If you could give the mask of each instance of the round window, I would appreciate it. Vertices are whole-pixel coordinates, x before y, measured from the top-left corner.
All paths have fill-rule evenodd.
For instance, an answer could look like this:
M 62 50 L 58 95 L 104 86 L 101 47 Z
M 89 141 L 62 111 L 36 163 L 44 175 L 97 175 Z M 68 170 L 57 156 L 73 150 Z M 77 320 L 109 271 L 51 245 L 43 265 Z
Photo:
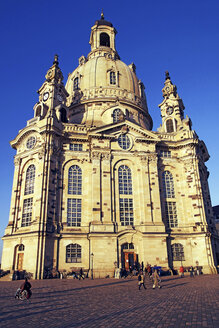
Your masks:
M 26 145 L 27 149 L 32 149 L 34 146 L 36 142 L 36 138 L 34 136 L 30 136 L 32 137 L 28 138 Z
M 123 134 L 119 136 L 118 141 L 119 146 L 123 149 L 126 150 L 130 148 L 131 144 L 130 138 L 125 134 Z

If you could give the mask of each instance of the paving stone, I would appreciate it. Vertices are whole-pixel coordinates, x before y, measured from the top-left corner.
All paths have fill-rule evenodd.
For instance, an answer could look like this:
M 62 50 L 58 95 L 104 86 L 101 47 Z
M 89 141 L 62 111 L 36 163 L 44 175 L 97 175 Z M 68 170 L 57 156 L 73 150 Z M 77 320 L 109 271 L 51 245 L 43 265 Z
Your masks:
M 182 279 L 177 277 L 162 277 L 162 289 L 153 290 L 151 282 L 147 282 L 147 289 L 138 292 L 137 279 L 122 280 L 104 279 L 77 281 L 79 280 L 51 280 L 31 281 L 33 294 L 30 301 L 14 300 L 14 293 L 22 282 L 18 281 L 6 282 L 0 281 L 0 328 L 14 327 L 19 328 L 25 326 L 29 327 L 64 328 L 78 327 L 82 328 L 103 327 L 111 328 L 138 327 L 146 327 L 167 328 L 172 327 L 176 328 L 187 327 L 195 328 L 204 327 L 219 327 L 219 280 L 217 275 L 203 275 L 191 280 L 189 276 Z

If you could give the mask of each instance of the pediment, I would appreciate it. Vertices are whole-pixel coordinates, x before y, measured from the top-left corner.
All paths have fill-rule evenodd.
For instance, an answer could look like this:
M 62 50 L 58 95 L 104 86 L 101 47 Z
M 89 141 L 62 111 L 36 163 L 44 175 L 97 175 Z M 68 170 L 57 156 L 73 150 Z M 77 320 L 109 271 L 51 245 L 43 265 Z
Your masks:
M 25 127 L 24 129 L 20 130 L 18 136 L 17 134 L 16 138 L 11 141 L 10 142 L 11 146 L 16 149 L 16 146 L 24 140 L 27 136 L 33 134 L 31 133 L 35 133 L 38 132 L 36 128 L 33 128 L 33 126 L 28 126 L 30 127 Z
M 123 133 L 127 133 L 131 134 L 134 138 L 141 140 L 142 139 L 154 141 L 159 141 L 159 139 L 157 135 L 153 132 L 143 128 L 136 124 L 129 121 L 125 121 L 121 122 L 115 123 L 101 127 L 96 128 L 88 133 L 91 135 L 95 136 L 115 137 L 120 134 Z

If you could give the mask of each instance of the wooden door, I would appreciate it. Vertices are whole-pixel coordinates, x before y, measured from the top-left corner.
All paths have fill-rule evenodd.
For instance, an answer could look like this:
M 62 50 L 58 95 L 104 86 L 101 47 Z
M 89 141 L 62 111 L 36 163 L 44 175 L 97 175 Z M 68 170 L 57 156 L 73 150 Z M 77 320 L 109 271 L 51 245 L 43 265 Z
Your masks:
M 131 265 L 133 268 L 136 260 L 136 254 L 133 252 L 124 252 L 125 265 L 125 269 L 128 270 L 129 270 Z
M 128 270 L 129 270 L 129 253 L 127 252 L 124 253 L 125 257 L 124 255 L 125 261 L 125 269 Z
M 22 271 L 23 269 L 23 261 L 24 253 L 18 253 L 17 265 L 17 269 L 18 271 Z

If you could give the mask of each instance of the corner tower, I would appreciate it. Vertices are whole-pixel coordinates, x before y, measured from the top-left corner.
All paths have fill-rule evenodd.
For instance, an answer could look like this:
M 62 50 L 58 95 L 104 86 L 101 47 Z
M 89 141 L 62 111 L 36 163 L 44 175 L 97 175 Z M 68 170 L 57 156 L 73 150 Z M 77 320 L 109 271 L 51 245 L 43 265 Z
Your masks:
M 188 130 L 191 130 L 191 125 L 192 125 L 191 121 L 187 115 L 185 120 L 184 117 L 184 110 L 185 108 L 182 100 L 179 96 L 177 92 L 177 86 L 173 85 L 168 71 L 167 70 L 165 74 L 166 76 L 164 87 L 162 90 L 164 100 L 159 106 L 161 110 L 162 124 L 163 125 L 159 128 L 159 132 L 165 132 L 169 133 L 176 132 L 185 128 Z

